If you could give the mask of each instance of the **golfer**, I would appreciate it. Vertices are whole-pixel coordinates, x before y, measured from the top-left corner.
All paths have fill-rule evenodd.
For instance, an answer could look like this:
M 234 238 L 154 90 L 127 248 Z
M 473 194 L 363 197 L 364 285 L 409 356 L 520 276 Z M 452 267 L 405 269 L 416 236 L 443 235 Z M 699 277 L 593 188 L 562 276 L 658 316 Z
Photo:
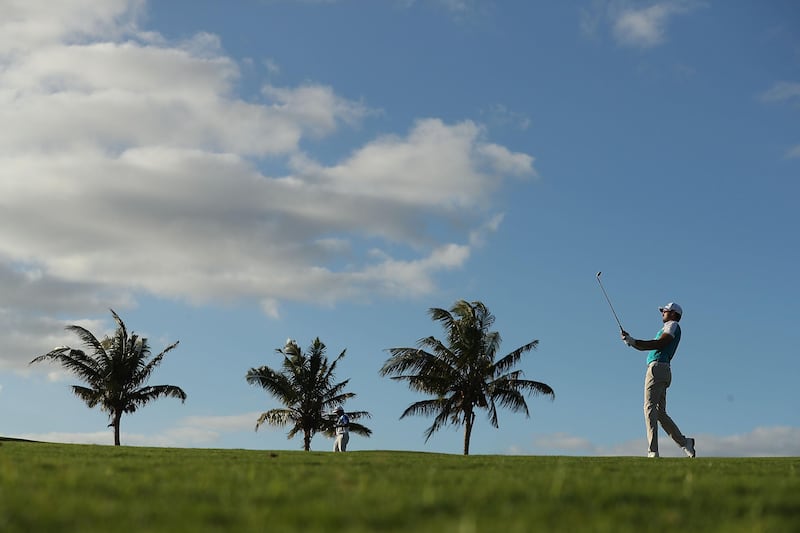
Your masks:
M 336 437 L 333 452 L 345 452 L 349 439 L 349 418 L 344 411 L 342 407 L 337 407 L 336 412 L 337 420 L 335 424 L 335 431 Z
M 658 309 L 662 314 L 663 326 L 653 340 L 640 340 L 634 338 L 621 329 L 622 340 L 629 346 L 641 351 L 649 350 L 644 390 L 644 410 L 648 443 L 648 457 L 659 457 L 658 440 L 658 422 L 667 433 L 684 451 L 688 457 L 695 458 L 695 439 L 683 435 L 675 423 L 667 413 L 667 389 L 670 385 L 672 377 L 670 363 L 681 340 L 681 329 L 679 324 L 682 314 L 681 306 L 672 302 Z

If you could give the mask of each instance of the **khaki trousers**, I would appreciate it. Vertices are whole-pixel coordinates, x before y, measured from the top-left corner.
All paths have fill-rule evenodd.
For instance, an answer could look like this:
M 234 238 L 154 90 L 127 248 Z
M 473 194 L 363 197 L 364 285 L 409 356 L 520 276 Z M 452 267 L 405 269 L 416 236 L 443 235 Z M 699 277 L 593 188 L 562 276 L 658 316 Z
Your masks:
M 668 435 L 681 447 L 685 446 L 686 439 L 677 426 L 667 413 L 667 400 L 666 396 L 667 390 L 671 383 L 671 369 L 669 364 L 655 362 L 648 365 L 644 388 L 644 411 L 648 444 L 648 451 L 658 453 L 658 424 L 659 422 Z
M 334 452 L 345 452 L 347 445 L 349 441 L 349 434 L 345 433 L 346 434 L 340 434 L 336 435 L 334 447 Z

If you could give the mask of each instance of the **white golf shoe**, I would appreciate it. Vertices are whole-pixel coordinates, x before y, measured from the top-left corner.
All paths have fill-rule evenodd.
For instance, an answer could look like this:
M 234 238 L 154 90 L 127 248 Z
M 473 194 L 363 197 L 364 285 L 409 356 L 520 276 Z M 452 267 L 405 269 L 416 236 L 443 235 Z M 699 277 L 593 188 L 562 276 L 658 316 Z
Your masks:
M 648 452 L 647 457 L 650 458 L 659 458 L 659 453 L 657 452 Z
M 684 451 L 688 457 L 693 458 L 696 456 L 695 447 L 695 439 L 686 437 L 686 442 L 683 448 Z

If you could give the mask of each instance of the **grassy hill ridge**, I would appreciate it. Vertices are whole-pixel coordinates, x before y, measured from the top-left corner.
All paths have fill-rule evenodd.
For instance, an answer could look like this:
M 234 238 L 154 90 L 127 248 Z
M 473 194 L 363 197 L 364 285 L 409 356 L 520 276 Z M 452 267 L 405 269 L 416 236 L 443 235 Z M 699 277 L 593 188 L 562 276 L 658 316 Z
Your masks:
M 162 532 L 261 531 L 415 531 L 448 532 L 477 531 L 658 531 L 687 529 L 697 531 L 800 531 L 800 458 L 733 459 L 729 458 L 653 459 L 627 457 L 469 456 L 393 451 L 369 451 L 349 453 L 120 447 L 4 441 L 0 451 L 0 531 L 135 531 Z
M 3 441 L 12 442 L 27 442 L 32 443 L 38 441 L 33 441 L 26 439 L 7 437 L 0 436 L 0 442 L 5 442 Z

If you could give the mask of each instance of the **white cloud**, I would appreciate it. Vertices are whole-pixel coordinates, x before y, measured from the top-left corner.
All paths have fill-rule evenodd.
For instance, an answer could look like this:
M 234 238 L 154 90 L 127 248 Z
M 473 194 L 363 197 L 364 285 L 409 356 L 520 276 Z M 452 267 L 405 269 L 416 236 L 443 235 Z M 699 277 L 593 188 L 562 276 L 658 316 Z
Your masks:
M 489 163 L 497 172 L 510 175 L 529 175 L 533 174 L 533 157 L 523 153 L 512 153 L 507 148 L 494 144 L 484 144 L 479 147 L 478 151 Z
M 377 290 L 405 297 L 422 295 L 431 292 L 435 286 L 431 276 L 432 272 L 459 267 L 468 259 L 470 252 L 470 247 L 454 244 L 448 244 L 434 249 L 429 256 L 421 259 L 406 261 L 398 261 L 385 256 L 379 264 L 368 267 L 360 276 L 363 281 Z
M 437 0 L 437 4 L 438 3 L 450 11 L 457 13 L 463 13 L 468 11 L 473 8 L 475 4 L 475 0 Z
M 215 445 L 224 433 L 253 432 L 260 412 L 253 412 L 226 416 L 195 416 L 183 418 L 175 426 L 153 434 L 130 433 L 124 430 L 124 418 L 120 439 L 122 444 L 130 446 L 181 447 L 189 448 Z M 88 432 L 64 432 L 30 433 L 15 435 L 15 438 L 38 441 L 71 444 L 90 444 L 113 445 L 113 433 L 111 427 L 108 431 Z
M 481 247 L 485 245 L 488 236 L 498 230 L 504 218 L 503 212 L 492 216 L 481 226 L 472 232 L 471 232 L 469 241 L 471 246 L 476 247 Z
M 332 87 L 311 83 L 295 87 L 263 86 L 260 99 L 247 102 L 236 95 L 240 64 L 224 54 L 218 36 L 202 32 L 176 44 L 137 27 L 143 2 L 115 0 L 94 11 L 97 2 L 69 0 L 46 12 L 32 3 L 4 0 L 13 16 L 0 18 L 0 35 L 15 34 L 26 46 L 0 44 L 0 206 L 0 327 L 0 365 L 20 368 L 34 356 L 62 342 L 63 316 L 86 317 L 133 305 L 138 292 L 195 302 L 252 299 L 271 317 L 280 316 L 280 302 L 288 299 L 327 304 L 343 298 L 422 295 L 435 289 L 437 274 L 464 266 L 491 206 L 492 194 L 506 177 L 534 177 L 533 158 L 487 141 L 485 128 L 469 120 L 448 124 L 434 117 L 416 121 L 404 135 L 382 135 L 319 163 L 309 148 L 319 139 L 335 135 L 377 113 L 364 104 L 338 95 Z
M 623 10 L 615 20 L 613 29 L 614 35 L 620 44 L 641 47 L 651 47 L 662 43 L 665 39 L 666 27 L 671 17 L 685 10 L 673 2 L 663 2 L 644 8 L 633 8 Z
M 252 412 L 235 415 L 209 416 L 193 416 L 182 419 L 178 424 L 183 427 L 201 427 L 216 431 L 222 431 L 226 432 L 235 431 L 253 431 L 261 412 Z
M 180 447 L 202 447 L 213 443 L 219 439 L 219 432 L 199 427 L 181 427 L 151 435 L 146 435 L 121 431 L 120 436 L 121 445 L 129 446 Z M 30 433 L 16 435 L 15 438 L 45 442 L 69 444 L 84 444 L 113 445 L 114 441 L 113 431 L 111 429 L 105 431 L 78 433 L 64 432 Z
M 528 129 L 531 125 L 531 119 L 523 113 L 513 111 L 503 104 L 494 104 L 481 111 L 481 115 L 485 117 L 490 126 L 505 127 L 512 126 L 524 131 Z
M 72 42 L 89 36 L 111 38 L 135 31 L 136 23 L 144 8 L 145 0 L 105 0 L 101 3 L 94 0 L 61 0 L 57 2 L 22 0 L 2 0 L 3 17 L 0 21 L 0 59 L 4 53 L 23 51 L 35 47 L 57 42 Z
M 590 38 L 597 38 L 599 29 L 605 27 L 605 22 L 610 23 L 612 34 L 617 43 L 623 46 L 650 48 L 664 43 L 667 39 L 668 26 L 676 16 L 688 13 L 707 4 L 701 0 L 662 0 L 643 2 L 636 2 L 629 0 L 594 0 L 590 5 L 579 10 L 579 23 L 582 34 Z
M 278 62 L 272 58 L 267 58 L 263 60 L 263 64 L 267 70 L 270 75 L 276 75 L 280 74 L 281 70 L 280 66 Z
M 64 330 L 65 325 L 80 324 L 96 332 L 102 331 L 101 322 L 97 321 L 83 320 L 66 321 L 43 314 L 27 312 L 20 308 L 13 310 L 6 308 L 0 308 L 0 355 L 0 370 L 7 369 L 25 373 L 35 370 L 49 372 L 49 379 L 61 380 L 67 375 L 63 370 L 49 363 L 41 363 L 35 368 L 28 366 L 29 362 L 36 357 L 48 352 L 56 346 L 74 344 L 75 337 Z M 76 301 L 75 308 L 80 307 L 80 302 Z
M 425 3 L 443 8 L 455 15 L 462 15 L 472 12 L 480 6 L 485 0 L 395 0 L 395 3 L 400 6 L 405 8 L 409 8 L 417 4 L 423 4 Z
M 800 455 L 800 428 L 784 426 L 754 428 L 750 433 L 725 436 L 701 434 L 695 436 L 698 457 L 783 457 Z M 643 438 L 607 445 L 596 445 L 587 439 L 562 433 L 544 435 L 537 435 L 533 440 L 533 453 L 577 455 L 612 456 L 646 456 L 646 442 Z M 659 436 L 660 454 L 664 457 L 686 457 L 681 449 L 661 432 Z
M 592 454 L 591 452 L 595 451 L 595 447 L 589 440 L 579 437 L 572 436 L 568 434 L 559 432 L 553 434 L 537 436 L 534 440 L 535 449 L 540 450 L 556 450 L 560 453 L 567 454 Z
M 795 108 L 800 107 L 800 83 L 794 82 L 781 81 L 775 83 L 767 90 L 763 92 L 760 96 L 761 101 L 769 103 L 786 103 Z M 800 144 L 789 148 L 786 152 L 785 157 L 789 159 L 800 158 Z
M 393 0 L 394 4 L 401 8 L 407 9 L 419 4 L 428 4 L 440 7 L 456 15 L 462 15 L 473 11 L 487 1 L 485 0 Z M 261 0 L 268 3 L 278 3 L 283 2 L 290 3 L 294 2 L 304 4 L 334 4 L 342 0 Z
M 333 132 L 341 120 L 349 124 L 355 124 L 367 115 L 373 113 L 359 103 L 351 102 L 336 96 L 330 87 L 307 85 L 292 89 L 282 88 L 266 85 L 262 90 L 263 94 L 274 102 L 272 109 L 280 111 L 280 116 L 292 123 L 304 125 L 312 132 L 318 135 L 322 135 Z
M 706 445 L 709 455 L 730 456 L 800 456 L 800 428 L 784 426 L 785 427 L 760 427 L 747 434 L 732 435 L 716 439 L 712 437 Z
M 280 318 L 279 304 L 278 300 L 271 298 L 266 298 L 261 300 L 260 306 L 264 314 L 274 319 Z
M 81 433 L 59 432 L 37 433 L 25 433 L 13 436 L 16 438 L 35 441 L 56 443 L 73 444 L 113 444 L 113 434 L 109 428 L 109 431 L 89 432 Z
M 782 81 L 776 83 L 761 95 L 761 100 L 768 102 L 789 102 L 797 104 L 800 103 L 800 83 L 796 82 L 790 82 Z
M 600 9 L 592 9 L 584 7 L 579 9 L 579 26 L 581 33 L 587 37 L 592 38 L 596 37 L 603 18 Z
M 450 126 L 437 119 L 419 120 L 407 137 L 386 136 L 367 145 L 341 164 L 328 169 L 318 169 L 325 186 L 353 196 L 377 199 L 391 198 L 394 202 L 434 209 L 462 208 L 479 205 L 497 184 L 491 171 L 517 175 L 534 175 L 531 157 L 525 154 L 513 153 L 503 147 L 483 142 L 481 127 L 469 120 Z

